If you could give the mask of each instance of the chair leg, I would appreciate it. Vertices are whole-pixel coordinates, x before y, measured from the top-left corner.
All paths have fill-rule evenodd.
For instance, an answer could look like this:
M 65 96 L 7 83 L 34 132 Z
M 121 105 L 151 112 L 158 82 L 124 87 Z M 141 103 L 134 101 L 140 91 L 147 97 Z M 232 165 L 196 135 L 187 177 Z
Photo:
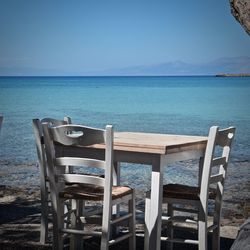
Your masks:
M 40 236 L 40 242 L 41 244 L 45 244 L 48 240 L 48 216 L 49 212 L 48 201 L 49 197 L 48 196 L 48 188 L 46 184 L 47 184 L 43 175 L 41 174 L 40 178 L 40 182 L 41 200 L 41 217 Z
M 48 240 L 48 215 L 49 211 L 48 204 L 48 197 L 41 192 L 41 218 L 40 235 L 40 242 L 41 244 L 45 244 Z
M 174 237 L 174 230 L 172 221 L 168 223 L 167 226 L 167 232 L 168 234 L 170 239 L 172 240 Z M 169 203 L 168 202 L 167 214 L 169 217 L 173 217 L 174 210 L 173 209 L 173 205 Z M 173 250 L 173 245 L 174 243 L 170 241 L 171 242 L 167 242 L 167 245 L 170 250 Z
M 71 225 L 72 229 L 76 229 L 78 230 L 83 229 L 79 220 L 79 217 L 82 215 L 83 211 L 83 201 L 81 200 L 71 200 L 71 206 L 72 210 L 75 210 L 75 213 L 72 213 L 71 216 Z M 83 239 L 81 235 L 78 235 L 72 234 L 70 238 L 70 250 L 75 250 L 84 248 L 83 247 Z
M 149 221 L 150 215 L 150 204 L 151 200 L 149 194 L 147 194 L 145 201 L 145 220 L 146 222 Z M 144 249 L 146 250 L 150 250 L 148 244 L 149 232 L 146 224 L 145 223 L 144 232 Z
M 220 205 L 217 205 L 216 203 L 215 208 L 213 222 L 213 224 L 217 226 L 213 231 L 212 240 L 212 244 L 213 250 L 219 250 L 220 248 L 220 216 L 221 218 L 220 209 Z M 220 202 L 219 204 L 221 204 Z
M 212 249 L 215 250 L 219 250 L 220 248 L 220 227 L 218 226 L 217 228 L 213 230 L 212 241 Z
M 102 232 L 101 244 L 101 248 L 99 249 L 104 250 L 108 250 L 109 248 L 109 236 L 107 232 L 106 233 L 104 229 Z
M 61 232 L 61 230 L 64 226 L 64 204 L 65 203 L 61 202 L 60 203 L 58 206 L 58 231 L 57 229 L 58 237 L 58 249 L 61 250 L 64 248 L 63 236 Z
M 199 245 L 198 249 L 201 250 L 207 250 L 207 217 L 203 211 L 200 211 L 203 209 L 200 209 L 198 216 L 198 247 Z
M 84 209 L 83 205 L 84 201 L 82 200 L 78 200 L 77 205 L 77 212 L 78 210 L 77 217 L 77 229 L 82 230 L 83 230 L 83 228 L 82 224 L 80 220 L 80 218 L 83 214 L 83 209 Z M 83 237 L 81 235 L 77 235 L 77 249 L 83 249 Z
M 136 242 L 135 225 L 135 219 L 136 221 L 135 214 L 135 193 L 133 190 L 132 198 L 133 199 L 129 200 L 128 208 L 128 212 L 131 213 L 132 213 L 132 217 L 129 220 L 129 232 L 133 234 L 132 235 L 129 239 L 129 250 L 135 250 L 136 248 Z
M 55 205 L 54 203 L 52 210 L 53 220 L 53 250 L 62 250 L 63 248 L 63 238 L 61 233 L 60 232 L 61 228 L 63 228 L 63 223 L 64 223 L 63 219 L 63 215 L 64 207 L 58 202 L 57 201 Z M 57 209 L 54 208 L 56 207 Z M 53 200 L 52 201 L 53 203 Z
M 219 250 L 220 248 L 220 228 L 221 210 L 221 206 L 222 200 L 221 189 L 220 192 L 217 192 L 217 196 L 215 200 L 214 215 L 213 220 L 213 224 L 217 226 L 213 231 L 212 242 L 212 244 L 213 250 Z
M 108 250 L 109 248 L 109 242 L 111 230 L 110 221 L 111 223 L 111 218 L 112 208 L 110 204 L 105 204 L 105 200 L 103 206 L 103 210 L 102 227 L 101 248 L 99 249 L 101 250 Z

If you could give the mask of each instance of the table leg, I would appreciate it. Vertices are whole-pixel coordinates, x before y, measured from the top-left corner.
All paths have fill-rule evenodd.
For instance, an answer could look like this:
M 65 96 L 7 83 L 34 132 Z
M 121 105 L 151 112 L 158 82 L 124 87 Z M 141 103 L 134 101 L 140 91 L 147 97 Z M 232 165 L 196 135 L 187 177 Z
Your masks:
M 152 165 L 151 184 L 151 196 L 146 199 L 145 218 L 145 241 L 144 250 L 160 250 L 160 246 L 161 244 L 160 240 L 161 234 L 161 220 L 162 210 L 163 176 L 163 170 L 164 162 L 162 157 Z
M 199 173 L 198 186 L 201 187 L 201 180 L 203 169 L 204 157 L 200 157 L 199 162 Z
M 118 162 L 114 162 L 114 166 L 113 179 L 113 185 L 118 186 L 120 185 L 120 163 Z

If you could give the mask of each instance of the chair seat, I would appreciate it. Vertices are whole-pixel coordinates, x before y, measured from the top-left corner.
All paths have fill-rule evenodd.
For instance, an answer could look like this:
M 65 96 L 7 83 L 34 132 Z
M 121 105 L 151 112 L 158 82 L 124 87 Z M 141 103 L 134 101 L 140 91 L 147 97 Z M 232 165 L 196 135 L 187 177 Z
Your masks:
M 189 200 L 199 200 L 200 188 L 198 187 L 185 185 L 177 184 L 168 184 L 163 186 L 163 197 L 168 198 L 186 199 Z M 214 189 L 210 189 L 209 192 L 209 199 L 215 199 L 216 195 L 216 190 Z
M 74 185 L 68 186 L 63 189 L 64 190 L 59 193 L 59 198 L 71 199 L 77 199 L 90 200 L 99 201 L 103 200 L 104 194 L 104 190 L 101 186 L 74 184 Z M 113 186 L 112 189 L 112 199 L 114 200 L 133 193 L 133 189 L 129 187 L 123 186 Z

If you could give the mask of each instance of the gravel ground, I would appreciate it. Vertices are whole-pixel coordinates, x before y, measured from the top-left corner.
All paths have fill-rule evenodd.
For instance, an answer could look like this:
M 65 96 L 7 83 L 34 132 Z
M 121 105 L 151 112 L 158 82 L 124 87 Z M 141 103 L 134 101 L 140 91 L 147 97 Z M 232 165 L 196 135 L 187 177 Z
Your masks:
M 15 250 L 30 249 L 51 249 L 51 244 L 42 245 L 39 243 L 40 217 L 40 213 L 41 209 L 40 205 L 39 172 L 35 164 L 23 165 L 19 165 L 14 168 L 1 162 L 0 177 L 0 249 L 11 249 Z M 222 249 L 229 249 L 237 235 L 239 227 L 250 215 L 249 188 L 249 182 L 236 184 L 231 181 L 227 186 L 224 199 L 222 215 L 221 236 Z M 142 233 L 143 229 L 144 200 L 145 196 L 146 186 L 141 185 L 136 191 L 136 204 L 138 221 L 137 222 L 137 231 Z M 86 242 L 86 250 L 99 249 L 98 241 L 96 239 Z M 236 167 L 247 174 L 250 165 L 248 161 L 244 163 L 236 163 Z M 143 237 L 137 236 L 137 249 L 143 249 Z M 126 244 L 122 244 L 116 249 L 122 250 L 128 249 Z M 176 245 L 176 249 L 185 249 L 183 245 Z M 186 249 L 197 249 L 188 245 Z M 162 249 L 165 248 L 163 243 Z M 127 182 L 125 177 L 124 182 Z M 138 185 L 133 183 L 131 184 Z

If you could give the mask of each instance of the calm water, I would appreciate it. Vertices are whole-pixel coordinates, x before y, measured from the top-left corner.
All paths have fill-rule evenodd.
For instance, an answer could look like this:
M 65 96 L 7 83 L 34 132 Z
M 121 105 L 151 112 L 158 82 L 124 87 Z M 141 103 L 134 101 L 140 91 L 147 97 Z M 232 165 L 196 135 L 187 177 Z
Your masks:
M 209 127 L 213 125 L 218 125 L 222 127 L 232 125 L 237 127 L 237 133 L 232 154 L 232 162 L 249 162 L 250 158 L 250 77 L 234 78 L 215 77 L 88 77 L 82 78 L 74 77 L 51 78 L 0 78 L 0 112 L 4 117 L 4 123 L 1 133 L 0 158 L 2 163 L 11 167 L 21 163 L 33 164 L 36 160 L 36 154 L 31 123 L 32 118 L 54 117 L 59 119 L 66 115 L 71 117 L 74 123 L 81 123 L 91 126 L 103 127 L 107 124 L 113 124 L 118 131 L 140 131 L 200 135 L 207 135 Z M 130 167 L 126 166 L 124 171 L 130 171 Z

